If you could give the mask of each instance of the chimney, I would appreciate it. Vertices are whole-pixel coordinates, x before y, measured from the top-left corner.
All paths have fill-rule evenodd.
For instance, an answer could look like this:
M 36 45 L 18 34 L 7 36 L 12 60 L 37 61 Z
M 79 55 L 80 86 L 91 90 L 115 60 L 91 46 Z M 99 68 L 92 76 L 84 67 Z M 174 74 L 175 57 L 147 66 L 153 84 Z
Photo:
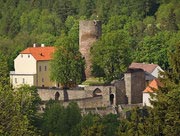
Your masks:
M 45 44 L 41 44 L 41 47 L 45 47 Z
M 33 47 L 36 47 L 36 43 L 35 44 L 34 42 Z

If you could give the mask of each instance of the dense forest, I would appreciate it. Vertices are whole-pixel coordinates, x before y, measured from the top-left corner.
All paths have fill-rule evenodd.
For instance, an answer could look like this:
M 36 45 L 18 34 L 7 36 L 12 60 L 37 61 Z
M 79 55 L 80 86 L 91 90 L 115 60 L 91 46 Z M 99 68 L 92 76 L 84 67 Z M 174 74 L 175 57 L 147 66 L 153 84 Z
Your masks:
M 175 136 L 180 134 L 180 67 L 180 44 L 179 40 L 180 34 L 180 0 L 0 0 L 0 95 L 0 135 L 9 136 L 15 136 L 19 135 L 30 136 L 34 135 L 57 136 L 167 136 L 171 135 Z M 41 102 L 37 94 L 37 90 L 35 87 L 23 86 L 19 88 L 15 91 L 9 83 L 9 71 L 13 69 L 13 60 L 21 50 L 35 43 L 56 46 L 64 46 L 65 49 L 72 52 L 71 57 L 75 56 L 79 57 L 78 61 L 82 62 L 78 50 L 79 24 L 79 20 L 86 20 L 91 20 L 97 19 L 102 21 L 102 37 L 96 42 L 91 51 L 93 64 L 93 72 L 95 76 L 104 77 L 107 82 L 113 79 L 118 78 L 121 73 L 125 71 L 127 67 L 132 61 L 141 62 L 154 63 L 158 64 L 166 71 L 160 81 L 165 85 L 157 91 L 157 95 L 153 96 L 157 99 L 151 102 L 154 108 L 146 107 L 141 109 L 137 108 L 131 110 L 131 116 L 125 119 L 118 115 L 109 114 L 103 117 L 95 114 L 89 114 L 82 116 L 76 103 L 71 103 L 66 107 L 61 106 L 55 101 L 49 101 L 43 114 L 38 113 L 38 106 Z M 76 65 L 77 67 L 84 64 L 82 63 Z
M 18 52 L 28 46 L 32 46 L 33 43 L 43 43 L 46 45 L 59 45 L 62 40 L 65 36 L 69 36 L 74 39 L 74 42 L 78 43 L 78 28 L 79 20 L 86 19 L 97 19 L 102 21 L 103 25 L 103 35 L 98 44 L 103 47 L 105 51 L 108 49 L 109 55 L 103 57 L 109 56 L 112 63 L 116 63 L 111 54 L 118 54 L 118 52 L 113 52 L 120 48 L 127 53 L 122 53 L 121 58 L 126 55 L 126 63 L 127 66 L 131 61 L 154 63 L 159 64 L 162 68 L 166 70 L 169 68 L 168 55 L 168 51 L 173 50 L 175 45 L 178 41 L 180 23 L 179 10 L 180 2 L 176 0 L 105 0 L 53 0 L 0 0 L 0 23 L 1 21 L 0 30 L 0 50 L 6 55 L 11 57 L 8 58 L 9 64 L 9 69 L 13 71 L 13 60 L 17 55 Z M 101 68 L 109 62 L 98 62 L 102 58 L 97 58 L 93 61 Z M 101 48 L 96 47 L 95 50 L 99 53 L 101 52 Z M 109 44 L 113 44 L 113 48 L 107 49 Z M 94 74 L 97 74 L 96 69 Z

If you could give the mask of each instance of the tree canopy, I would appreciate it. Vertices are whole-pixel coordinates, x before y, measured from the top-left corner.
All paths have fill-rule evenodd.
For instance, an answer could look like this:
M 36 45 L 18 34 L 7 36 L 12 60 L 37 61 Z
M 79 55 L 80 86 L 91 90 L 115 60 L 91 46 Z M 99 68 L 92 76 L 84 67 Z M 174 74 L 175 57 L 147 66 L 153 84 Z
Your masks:
M 104 34 L 98 42 L 93 46 L 91 51 L 92 55 L 92 58 L 94 66 L 93 72 L 96 74 L 97 73 L 99 74 L 100 69 L 99 71 L 98 67 L 102 70 L 105 75 L 105 79 L 108 81 L 112 81 L 114 79 L 118 79 L 123 72 L 125 72 L 125 71 L 127 67 L 130 63 L 131 62 L 130 45 L 130 39 L 128 33 L 127 33 L 123 31 L 111 31 L 110 33 Z
M 64 87 L 68 87 L 72 85 L 75 85 L 79 83 L 83 80 L 84 62 L 84 61 L 79 51 L 78 50 L 78 46 L 74 40 L 70 37 L 63 37 L 62 41 L 59 43 L 62 45 L 56 46 L 56 50 L 53 57 L 54 57 L 51 63 L 51 79 L 59 83 Z

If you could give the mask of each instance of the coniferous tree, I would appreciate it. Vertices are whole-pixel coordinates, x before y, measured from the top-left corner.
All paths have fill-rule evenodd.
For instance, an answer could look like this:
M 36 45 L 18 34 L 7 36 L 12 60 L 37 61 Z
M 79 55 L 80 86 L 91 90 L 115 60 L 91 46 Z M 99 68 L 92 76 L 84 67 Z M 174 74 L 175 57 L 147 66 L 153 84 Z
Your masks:
M 154 96 L 155 99 L 152 100 L 154 118 L 154 120 L 156 123 L 157 131 L 156 135 L 178 135 L 180 132 L 180 130 L 178 126 L 180 125 L 180 110 L 179 106 L 180 102 L 179 100 L 180 92 L 180 82 L 179 84 L 180 79 L 179 74 L 179 70 L 180 62 L 178 58 L 179 58 L 180 48 L 179 44 L 177 44 L 172 52 L 170 52 L 170 67 L 173 69 L 169 71 L 164 73 L 162 78 L 161 81 L 163 85 L 163 87 L 160 87 L 158 91 L 157 90 L 157 95 Z
M 3 89 L 4 87 L 5 90 L 7 86 L 8 89 L 10 86 L 9 71 L 8 66 L 7 59 L 0 51 L 0 86 L 3 87 L 3 88 L 0 88 Z

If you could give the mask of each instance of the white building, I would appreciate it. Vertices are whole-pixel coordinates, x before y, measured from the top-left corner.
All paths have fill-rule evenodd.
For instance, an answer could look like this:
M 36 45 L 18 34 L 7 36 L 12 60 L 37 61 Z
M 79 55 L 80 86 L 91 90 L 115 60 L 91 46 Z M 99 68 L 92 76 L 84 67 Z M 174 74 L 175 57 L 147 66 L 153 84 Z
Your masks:
M 14 61 L 14 65 L 15 71 L 11 71 L 10 74 L 11 84 L 12 82 L 13 87 L 17 87 L 23 84 L 27 84 L 31 86 L 34 85 L 34 86 L 43 87 L 47 87 L 54 86 L 54 83 L 50 81 L 50 60 L 52 59 L 52 55 L 54 52 L 54 47 L 44 47 L 44 45 L 40 46 L 42 47 L 30 47 L 24 50 L 16 57 Z

